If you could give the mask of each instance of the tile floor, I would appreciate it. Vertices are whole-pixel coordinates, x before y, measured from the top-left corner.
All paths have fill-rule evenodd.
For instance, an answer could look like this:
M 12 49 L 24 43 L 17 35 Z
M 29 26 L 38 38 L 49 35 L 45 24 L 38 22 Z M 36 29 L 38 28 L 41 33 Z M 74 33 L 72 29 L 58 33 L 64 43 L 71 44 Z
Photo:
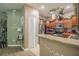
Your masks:
M 0 48 L 0 56 L 39 56 L 40 54 L 39 49 L 39 45 L 36 45 L 36 47 L 30 49 L 25 51 L 23 51 L 21 47 L 10 47 L 4 48 Z

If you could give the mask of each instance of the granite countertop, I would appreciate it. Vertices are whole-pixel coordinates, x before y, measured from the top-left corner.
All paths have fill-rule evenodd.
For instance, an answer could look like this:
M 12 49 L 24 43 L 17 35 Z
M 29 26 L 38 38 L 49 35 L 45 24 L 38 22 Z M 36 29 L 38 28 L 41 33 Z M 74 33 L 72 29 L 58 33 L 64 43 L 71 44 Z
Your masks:
M 76 45 L 75 46 L 79 47 L 79 40 L 67 38 L 54 36 L 52 35 L 43 34 L 39 34 L 36 36 L 43 38 L 45 38 L 49 40 L 53 40 L 64 44 Z

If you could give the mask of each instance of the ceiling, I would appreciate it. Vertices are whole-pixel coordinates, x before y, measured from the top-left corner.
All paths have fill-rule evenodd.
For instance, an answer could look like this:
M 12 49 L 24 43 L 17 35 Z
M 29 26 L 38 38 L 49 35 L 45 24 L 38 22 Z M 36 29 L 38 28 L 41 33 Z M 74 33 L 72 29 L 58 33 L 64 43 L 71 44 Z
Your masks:
M 62 7 L 66 10 L 63 11 L 70 12 L 73 10 L 73 4 L 69 3 L 58 3 L 60 4 L 56 3 L 29 3 L 26 5 L 28 5 L 39 10 L 40 15 L 45 17 L 49 17 L 50 15 L 49 16 L 49 11 L 58 7 Z M 24 4 L 22 3 L 0 3 L 0 11 L 4 11 L 10 9 L 19 9 L 23 8 Z M 66 9 L 66 5 L 67 7 L 68 5 L 72 7 L 70 9 Z M 45 6 L 45 8 L 43 9 L 41 9 L 41 6 Z
M 63 11 L 67 12 L 71 12 L 73 9 L 73 4 L 69 3 L 58 3 L 60 4 L 56 3 L 34 3 L 30 4 L 27 4 L 39 10 L 40 14 L 41 15 L 47 17 L 51 16 L 49 14 L 49 12 L 50 10 L 55 9 L 58 7 L 62 7 L 66 10 Z M 45 9 L 41 9 L 41 6 L 45 6 Z M 68 9 L 65 8 L 68 6 L 72 7 Z
M 0 3 L 0 11 L 4 11 L 10 9 L 21 9 L 22 8 L 24 4 L 22 3 Z

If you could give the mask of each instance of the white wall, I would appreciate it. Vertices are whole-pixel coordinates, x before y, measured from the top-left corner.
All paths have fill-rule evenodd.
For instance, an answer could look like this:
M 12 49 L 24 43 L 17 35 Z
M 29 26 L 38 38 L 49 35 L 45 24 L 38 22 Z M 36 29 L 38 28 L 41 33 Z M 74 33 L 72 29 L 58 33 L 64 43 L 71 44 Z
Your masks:
M 36 10 L 32 10 L 29 15 L 28 20 L 28 27 L 29 31 L 28 29 L 29 39 L 29 48 L 31 48 L 38 44 L 38 39 L 36 35 L 38 34 L 38 30 L 39 26 L 38 28 L 39 24 L 39 12 Z

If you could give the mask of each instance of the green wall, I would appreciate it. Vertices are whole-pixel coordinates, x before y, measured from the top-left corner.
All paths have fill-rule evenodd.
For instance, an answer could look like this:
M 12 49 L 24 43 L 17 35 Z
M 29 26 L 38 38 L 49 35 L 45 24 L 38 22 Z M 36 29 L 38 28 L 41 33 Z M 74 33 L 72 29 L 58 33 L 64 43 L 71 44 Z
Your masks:
M 18 34 L 17 30 L 20 25 L 20 20 L 22 15 L 23 17 L 23 10 L 16 10 L 16 14 L 14 14 L 13 15 L 12 10 L 8 10 L 10 11 L 7 11 L 7 31 L 8 29 L 7 34 L 8 45 L 16 45 L 17 43 L 16 42 L 18 35 Z

